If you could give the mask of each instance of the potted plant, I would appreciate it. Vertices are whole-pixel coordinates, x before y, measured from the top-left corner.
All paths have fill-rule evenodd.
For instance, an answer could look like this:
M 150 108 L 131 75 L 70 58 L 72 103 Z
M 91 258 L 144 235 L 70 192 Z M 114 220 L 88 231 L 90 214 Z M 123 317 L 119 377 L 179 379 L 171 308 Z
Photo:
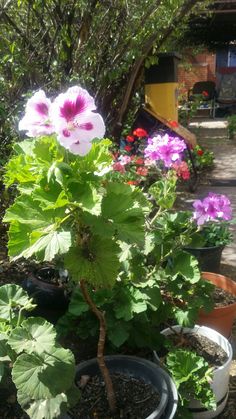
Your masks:
M 34 300 L 37 306 L 33 313 L 34 314 L 42 316 L 53 323 L 56 323 L 59 318 L 66 312 L 69 303 L 68 276 L 68 272 L 64 269 L 58 267 L 53 264 L 44 264 L 41 266 L 36 265 L 35 269 L 28 273 L 23 280 L 22 286 Z
M 127 184 L 113 181 L 109 172 L 112 170 L 112 157 L 109 151 L 110 141 L 106 139 L 101 140 L 105 132 L 105 127 L 101 116 L 97 113 L 93 98 L 82 88 L 74 86 L 65 93 L 61 94 L 51 103 L 43 91 L 37 92 L 27 103 L 25 114 L 18 127 L 25 130 L 30 138 L 14 146 L 15 154 L 10 160 L 6 168 L 5 180 L 7 185 L 17 184 L 18 194 L 5 216 L 4 221 L 10 224 L 8 246 L 9 256 L 13 259 L 34 257 L 40 261 L 52 261 L 55 257 L 63 255 L 65 267 L 68 270 L 72 285 L 79 286 L 85 301 L 99 320 L 100 328 L 97 356 L 97 363 L 105 384 L 110 411 L 116 410 L 116 400 L 112 381 L 104 357 L 104 348 L 106 332 L 106 321 L 104 312 L 98 309 L 93 300 L 93 293 L 100 288 L 112 288 L 121 274 L 121 265 L 126 259 L 126 255 L 131 255 L 145 246 L 145 216 L 149 203 L 142 192 Z M 158 417 L 169 407 L 165 398 L 166 389 L 173 390 L 165 374 L 154 368 L 152 373 L 156 378 L 148 378 L 150 384 L 156 382 L 160 397 L 160 411 L 155 405 L 153 417 Z M 137 360 L 138 364 L 145 368 L 144 361 Z M 173 406 L 177 402 L 172 400 L 172 416 Z M 120 364 L 122 370 L 123 358 Z
M 194 328 L 183 328 L 180 326 L 171 326 L 161 332 L 167 339 L 167 354 L 164 358 L 168 371 L 172 374 L 178 389 L 180 397 L 180 407 L 187 410 L 182 411 L 183 417 L 188 417 L 189 411 L 194 419 L 209 419 L 217 417 L 223 410 L 227 402 L 230 370 L 230 366 L 232 359 L 232 347 L 226 338 L 211 328 L 196 325 Z M 163 362 L 163 358 L 160 359 L 158 355 L 154 353 L 155 358 L 157 363 Z
M 202 271 L 218 273 L 220 268 L 221 255 L 225 245 L 229 244 L 233 238 L 229 228 L 230 226 L 229 222 L 232 217 L 232 210 L 230 201 L 227 196 L 210 192 L 206 197 L 201 200 L 195 200 L 193 204 L 194 210 L 192 217 L 194 223 L 196 223 L 197 231 L 191 235 L 191 242 L 185 249 L 192 254 L 198 259 L 200 268 Z
M 35 305 L 28 295 L 20 286 L 13 284 L 7 284 L 0 287 L 0 378 L 1 392 L 6 387 L 6 398 L 12 397 L 12 393 L 8 393 L 9 381 L 11 382 L 11 377 L 16 387 L 18 402 L 32 419 L 39 418 L 38 413 L 40 410 L 40 417 L 47 419 L 59 417 L 61 413 L 65 412 L 67 406 L 71 406 L 79 400 L 79 391 L 74 384 L 76 370 L 74 357 L 71 351 L 60 346 L 56 338 L 56 331 L 52 324 L 40 317 L 26 317 L 26 314 L 33 311 Z
M 235 139 L 236 133 L 236 115 L 231 115 L 227 118 L 228 124 L 228 128 L 229 138 L 231 139 Z
M 207 310 L 201 309 L 197 320 L 197 324 L 204 325 L 212 328 L 220 333 L 227 338 L 230 338 L 233 324 L 236 316 L 236 283 L 228 277 L 210 272 L 202 272 L 202 278 L 210 282 L 218 288 L 224 291 L 229 294 L 227 300 L 225 294 L 221 295 L 217 295 L 217 305 L 211 310 Z

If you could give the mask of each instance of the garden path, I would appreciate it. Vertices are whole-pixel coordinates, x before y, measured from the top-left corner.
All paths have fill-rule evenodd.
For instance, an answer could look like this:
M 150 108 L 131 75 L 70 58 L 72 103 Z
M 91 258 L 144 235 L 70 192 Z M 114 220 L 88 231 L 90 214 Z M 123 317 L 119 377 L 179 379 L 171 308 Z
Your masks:
M 236 219 L 236 141 L 229 139 L 227 131 L 227 120 L 200 120 L 190 123 L 189 129 L 196 133 L 198 144 L 214 152 L 215 160 L 214 169 L 206 174 L 206 178 L 201 180 L 196 192 L 187 198 L 190 203 L 197 198 L 202 198 L 207 195 L 210 191 L 221 194 L 227 195 L 231 201 L 233 209 L 234 218 Z M 236 328 L 236 321 L 233 330 L 232 341 L 234 352 L 234 359 L 232 363 L 231 372 L 229 394 L 227 405 L 224 411 L 218 418 L 225 419 L 232 419 L 236 417 Z M 236 224 L 232 226 L 232 230 L 234 241 L 224 249 L 222 256 L 221 272 L 229 276 L 236 281 Z

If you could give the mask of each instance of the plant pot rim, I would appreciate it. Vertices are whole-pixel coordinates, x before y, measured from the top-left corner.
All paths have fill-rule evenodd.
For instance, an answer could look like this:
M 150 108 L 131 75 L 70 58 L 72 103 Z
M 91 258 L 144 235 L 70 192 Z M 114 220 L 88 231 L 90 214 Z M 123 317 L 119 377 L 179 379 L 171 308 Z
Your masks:
M 202 247 L 197 247 L 185 246 L 184 249 L 194 250 L 203 251 L 221 249 L 223 250 L 226 245 L 215 245 L 217 246 L 212 246 L 206 247 L 208 246 Z
M 139 357 L 130 355 L 109 355 L 105 356 L 105 360 L 107 364 L 112 361 L 116 361 L 120 362 L 121 366 L 124 361 L 132 363 L 133 365 L 135 364 L 142 368 L 145 368 L 150 371 L 155 371 L 158 375 L 160 377 L 160 381 L 163 388 L 162 394 L 160 394 L 160 402 L 156 409 L 149 414 L 145 419 L 153 419 L 158 417 L 162 417 L 165 412 L 168 411 L 168 418 L 172 419 L 175 415 L 177 409 L 178 401 L 178 392 L 173 380 L 169 374 L 161 367 L 155 363 L 144 358 Z M 76 370 L 77 374 L 81 370 L 87 367 L 92 367 L 92 365 L 98 366 L 97 358 L 93 358 L 88 360 L 84 361 L 77 365 Z M 168 400 L 171 404 L 168 409 Z M 128 368 L 124 368 L 124 374 L 126 369 L 128 373 Z M 136 377 L 142 378 L 141 374 Z M 109 365 L 107 365 L 107 366 L 109 370 Z

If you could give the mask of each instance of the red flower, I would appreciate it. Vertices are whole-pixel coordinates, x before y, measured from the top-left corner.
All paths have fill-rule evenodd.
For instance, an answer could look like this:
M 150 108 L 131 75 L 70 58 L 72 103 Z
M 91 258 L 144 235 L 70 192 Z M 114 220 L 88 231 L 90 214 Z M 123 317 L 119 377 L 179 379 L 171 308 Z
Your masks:
M 136 185 L 139 183 L 137 181 L 131 180 L 126 182 L 128 183 L 126 184 L 131 185 Z
M 137 158 L 136 163 L 138 165 L 143 165 L 144 163 L 144 159 L 142 158 Z
M 137 136 L 138 137 L 144 137 L 148 136 L 148 135 L 147 131 L 141 128 L 137 128 L 137 129 L 133 131 L 133 135 Z
M 200 156 L 201 156 L 205 153 L 204 152 L 202 149 L 198 149 L 200 150 L 197 150 L 197 154 Z
M 177 128 L 179 125 L 177 121 L 169 121 L 169 125 L 174 128 Z
M 207 98 L 209 95 L 210 94 L 206 91 L 202 91 L 202 95 Z
M 133 136 L 129 135 L 126 137 L 126 141 L 130 143 L 134 142 L 135 140 Z
M 146 176 L 148 173 L 148 169 L 144 167 L 138 167 L 136 171 L 136 173 L 142 176 Z
M 127 144 L 124 148 L 124 150 L 127 150 L 125 151 L 130 152 L 132 149 L 132 147 L 128 145 Z

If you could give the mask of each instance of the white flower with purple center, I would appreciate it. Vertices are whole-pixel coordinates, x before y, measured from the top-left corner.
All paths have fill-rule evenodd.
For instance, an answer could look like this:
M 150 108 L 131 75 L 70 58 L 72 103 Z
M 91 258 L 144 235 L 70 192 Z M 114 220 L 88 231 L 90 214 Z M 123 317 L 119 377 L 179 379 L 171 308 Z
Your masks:
M 105 126 L 102 118 L 100 114 L 93 112 L 96 108 L 94 100 L 87 91 L 78 86 L 73 87 L 68 89 L 66 93 L 60 94 L 55 100 L 52 105 L 50 114 L 52 119 L 59 142 L 73 153 L 83 156 L 89 152 L 92 146 L 92 140 L 95 138 L 103 138 L 105 131 Z
M 177 137 L 172 137 L 167 134 L 163 135 L 165 136 L 159 135 L 148 139 L 148 144 L 144 151 L 145 157 L 149 159 L 154 161 L 161 160 L 166 168 L 170 168 L 174 162 L 181 161 L 183 152 L 186 148 L 186 145 L 184 141 Z
M 54 128 L 50 120 L 50 115 L 51 101 L 46 96 L 44 90 L 38 90 L 28 101 L 26 107 L 26 111 L 24 117 L 20 120 L 19 125 L 19 130 L 23 130 L 27 131 L 26 135 L 30 137 L 37 137 L 43 135 L 49 135 L 54 132 Z
M 193 206 L 195 210 L 193 214 L 193 219 L 196 220 L 197 224 L 200 225 L 204 224 L 206 222 L 211 221 L 230 220 L 232 217 L 232 211 L 231 204 L 229 198 L 224 195 L 212 193 L 209 193 L 208 196 L 201 200 L 194 201 Z

